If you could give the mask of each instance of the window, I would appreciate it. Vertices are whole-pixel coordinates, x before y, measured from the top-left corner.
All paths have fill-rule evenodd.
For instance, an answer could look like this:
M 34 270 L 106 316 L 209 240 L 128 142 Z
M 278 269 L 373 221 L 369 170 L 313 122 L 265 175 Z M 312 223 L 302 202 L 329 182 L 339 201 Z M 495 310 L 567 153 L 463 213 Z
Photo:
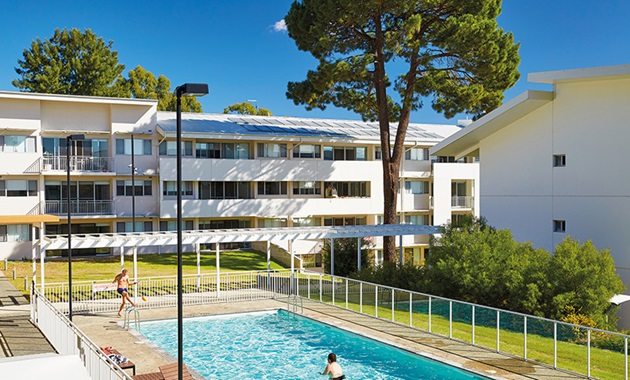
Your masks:
M 151 140 L 147 139 L 134 139 L 134 155 L 152 155 L 152 149 Z M 131 139 L 116 139 L 116 155 L 131 155 Z
M 345 226 L 362 225 L 366 225 L 366 217 L 329 217 L 324 219 L 324 226 Z
M 36 147 L 36 141 L 35 137 L 23 136 L 4 135 L 0 135 L 0 152 L 13 153 L 15 152 L 20 153 L 33 153 L 37 152 Z
M 566 155 L 562 154 L 558 154 L 560 155 L 553 155 L 553 166 L 556 167 L 565 167 L 566 165 Z
M 177 196 L 177 181 L 163 181 L 163 196 Z M 193 196 L 193 183 L 190 181 L 183 181 L 182 184 L 181 194 L 184 196 Z
M 221 158 L 221 152 L 220 143 L 210 143 L 196 142 L 196 158 Z
M 424 160 L 429 160 L 429 152 L 427 148 L 412 148 L 405 151 L 405 160 L 419 161 Z
M 159 146 L 159 156 L 177 156 L 177 141 L 162 141 Z M 182 147 L 181 151 L 182 153 L 182 157 L 193 157 L 193 148 L 192 141 L 182 141 Z
M 283 227 L 287 227 L 287 219 L 279 218 L 267 218 L 263 219 L 259 219 L 258 223 L 258 227 L 261 228 L 272 228 Z
M 411 180 L 413 181 L 405 181 L 405 193 L 410 194 L 429 194 L 429 182 L 427 181 L 415 181 Z
M 369 197 L 369 187 L 368 182 L 325 182 L 324 186 L 325 188 L 325 197 L 335 197 L 334 194 L 336 193 L 338 197 Z
M 258 195 L 287 195 L 287 182 L 258 182 Z
M 293 226 L 296 227 L 303 227 L 320 226 L 321 224 L 321 219 L 319 218 L 314 218 L 310 217 L 312 218 L 293 218 Z
M 12 197 L 16 197 L 37 196 L 37 180 L 0 180 L 0 196 Z
M 216 220 L 201 220 L 199 223 L 199 230 L 215 230 L 220 229 L 222 230 L 229 229 L 250 228 L 251 224 L 249 220 L 222 219 Z
M 434 163 L 455 163 L 456 161 L 454 156 L 431 156 L 431 161 Z
M 305 144 L 304 144 L 293 147 L 293 158 L 321 158 L 321 145 Z
M 20 224 L 16 225 L 0 225 L 0 242 L 12 242 L 31 241 L 32 237 L 30 225 L 26 224 Z
M 306 182 L 301 181 L 297 182 L 293 182 L 293 195 L 321 195 L 321 182 L 305 181 Z
M 258 143 L 257 157 L 262 158 L 287 158 L 287 144 L 263 143 Z
M 429 220 L 429 215 L 405 215 L 405 224 L 424 225 L 430 225 Z
M 223 182 L 216 182 L 202 181 L 198 183 L 199 199 L 248 199 L 252 198 L 251 189 L 251 182 L 235 182 L 231 181 Z
M 363 161 L 367 160 L 367 147 L 340 147 L 324 146 L 324 160 L 358 160 Z
M 384 260 L 383 257 L 383 250 L 375 250 L 374 253 L 374 260 L 375 266 L 380 266 L 382 265 Z
M 160 231 L 177 231 L 177 222 L 176 220 L 174 221 L 159 221 Z M 183 230 L 192 230 L 194 229 L 194 225 L 192 220 L 183 220 L 182 223 Z
M 152 222 L 148 221 L 144 222 L 136 222 L 135 225 L 136 225 L 135 232 L 149 232 L 153 231 Z M 132 229 L 133 222 L 117 222 L 117 232 L 122 233 L 133 232 L 133 227 Z
M 152 196 L 152 185 L 150 180 L 135 180 L 135 196 Z M 123 181 L 116 181 L 116 196 L 130 196 L 134 195 L 134 191 L 132 185 L 132 180 L 127 180 Z
M 561 233 L 565 233 L 566 229 L 566 221 L 564 220 L 553 220 L 553 232 Z

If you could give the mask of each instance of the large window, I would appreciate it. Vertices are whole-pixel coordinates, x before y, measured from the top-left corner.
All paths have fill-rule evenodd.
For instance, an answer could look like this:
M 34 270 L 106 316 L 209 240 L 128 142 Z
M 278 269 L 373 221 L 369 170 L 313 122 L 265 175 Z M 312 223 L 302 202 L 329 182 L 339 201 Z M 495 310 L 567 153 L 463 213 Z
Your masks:
M 251 183 L 249 182 L 237 182 L 233 181 L 215 182 L 202 181 L 198 183 L 199 191 L 199 199 L 248 199 L 252 198 Z
M 196 142 L 196 158 L 221 158 L 221 143 L 201 142 Z
M 151 140 L 147 139 L 142 139 L 134 138 L 134 155 L 152 155 L 152 149 Z M 131 139 L 116 139 L 116 155 L 131 155 Z
M 153 227 L 152 222 L 148 221 L 143 222 L 135 222 L 135 226 L 136 224 L 135 232 L 149 232 L 153 231 Z M 130 222 L 117 222 L 116 224 L 117 228 L 117 232 L 121 233 L 134 232 L 132 227 L 134 223 Z
M 105 139 L 87 139 L 83 140 L 71 140 L 71 152 L 72 156 L 82 156 L 104 158 L 109 157 L 109 142 Z M 66 156 L 66 138 L 54 138 L 42 137 L 43 153 L 44 157 L 56 156 Z M 134 153 L 137 155 L 141 155 L 142 149 L 136 149 Z M 122 146 L 124 151 L 124 142 Z
M 287 144 L 265 143 L 258 143 L 257 148 L 258 146 L 257 153 L 257 157 L 264 158 L 287 158 Z
M 31 231 L 30 225 L 26 224 L 19 224 L 17 225 L 0 225 L 0 242 L 13 242 L 30 241 L 32 240 Z
M 131 195 L 139 196 L 152 196 L 152 185 L 151 180 L 135 180 L 135 195 L 133 188 L 131 180 L 127 180 L 123 181 L 116 181 L 116 196 L 133 196 Z
M 16 197 L 37 196 L 37 180 L 0 180 L 0 197 L 4 196 L 9 197 Z
M 320 226 L 321 224 L 321 219 L 312 217 L 310 218 L 293 218 L 293 226 L 296 227 L 303 227 Z
M 258 195 L 287 195 L 287 182 L 258 182 Z
M 299 181 L 298 183 L 296 180 L 293 184 L 293 195 L 321 195 L 321 182 L 309 181 Z
M 163 181 L 163 196 L 177 196 L 177 181 Z M 182 196 L 193 196 L 193 183 L 190 181 L 182 181 L 182 187 L 181 192 Z
M 159 155 L 164 156 L 177 156 L 177 145 L 176 141 L 162 141 L 159 146 Z M 181 151 L 183 157 L 193 157 L 193 148 L 192 141 L 182 141 L 182 147 Z
M 366 217 L 329 217 L 324 219 L 324 226 L 345 226 L 362 225 L 366 225 Z
M 70 181 L 71 200 L 111 200 L 110 191 L 110 185 L 108 182 L 92 181 Z M 47 201 L 62 200 L 68 199 L 68 195 L 67 186 L 65 181 L 47 181 L 45 184 L 45 196 Z
M 369 197 L 369 182 L 325 182 L 326 193 L 326 197 Z
M 417 214 L 406 214 L 404 220 L 405 218 L 405 224 L 424 225 L 430 225 L 429 219 L 429 215 Z
M 176 220 L 174 221 L 160 221 L 159 223 L 160 231 L 177 231 L 177 222 Z M 183 230 L 192 230 L 194 229 L 194 225 L 192 220 L 182 220 L 182 224 Z
M 261 228 L 270 228 L 287 227 L 287 219 L 281 218 L 266 218 L 264 219 L 259 219 L 258 222 L 258 227 Z
M 328 146 L 324 146 L 324 160 L 348 160 L 355 161 L 353 160 L 363 161 L 367 160 L 367 147 L 350 147 Z
M 215 220 L 199 220 L 199 230 L 222 230 L 229 229 L 250 228 L 251 224 L 250 220 L 226 219 L 219 219 Z
M 405 151 L 405 160 L 419 161 L 424 160 L 429 160 L 429 150 L 426 148 L 412 148 Z
M 410 194 L 429 194 L 429 183 L 430 182 L 426 181 L 407 180 L 406 182 L 405 180 L 405 193 Z
M 305 144 L 301 144 L 293 148 L 293 158 L 321 158 L 321 145 Z
M 11 153 L 15 152 L 20 153 L 33 153 L 37 152 L 36 145 L 36 141 L 35 137 L 24 136 L 6 135 L 0 135 L 0 152 L 4 152 Z

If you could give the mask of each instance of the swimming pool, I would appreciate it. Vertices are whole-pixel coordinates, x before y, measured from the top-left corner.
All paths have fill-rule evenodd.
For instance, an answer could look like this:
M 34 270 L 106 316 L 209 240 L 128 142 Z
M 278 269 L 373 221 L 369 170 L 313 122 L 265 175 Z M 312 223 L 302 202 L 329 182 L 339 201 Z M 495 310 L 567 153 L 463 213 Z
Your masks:
M 405 351 L 310 319 L 290 314 L 283 310 L 205 317 L 188 318 L 184 319 L 184 361 L 189 367 L 208 379 L 328 379 L 320 374 L 325 366 L 328 353 L 335 352 L 348 380 L 368 379 L 372 380 L 389 379 L 411 380 L 426 379 L 436 380 L 441 379 L 461 380 L 486 378 Z M 177 320 L 166 320 L 141 323 L 141 334 L 173 356 L 177 356 Z

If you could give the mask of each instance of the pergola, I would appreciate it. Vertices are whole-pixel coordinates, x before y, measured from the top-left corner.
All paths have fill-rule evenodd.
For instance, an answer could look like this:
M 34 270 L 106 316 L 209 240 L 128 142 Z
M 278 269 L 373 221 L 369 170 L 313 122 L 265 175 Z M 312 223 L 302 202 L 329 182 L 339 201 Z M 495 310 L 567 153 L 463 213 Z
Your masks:
M 220 274 L 220 260 L 219 243 L 267 241 L 267 269 L 270 270 L 271 254 L 270 241 L 282 241 L 331 239 L 331 274 L 334 275 L 334 238 L 359 238 L 357 252 L 358 268 L 361 269 L 361 248 L 360 239 L 364 237 L 387 236 L 400 236 L 400 259 L 402 263 L 402 235 L 416 235 L 435 234 L 439 233 L 438 226 L 403 224 L 382 225 L 340 226 L 318 227 L 263 228 L 249 229 L 213 230 L 203 230 L 183 231 L 183 239 L 182 244 L 194 246 L 197 257 L 197 274 L 201 275 L 200 254 L 200 244 L 215 244 L 216 249 L 216 272 Z M 137 247 L 177 245 L 177 232 L 172 230 L 167 232 L 142 232 L 134 233 L 72 234 L 72 249 L 91 248 L 119 248 L 121 257 L 121 268 L 124 264 L 123 248 L 133 248 L 134 275 L 137 280 Z M 62 250 L 68 248 L 68 235 L 48 235 L 42 237 L 40 241 L 40 268 L 41 288 L 43 292 L 45 280 L 44 264 L 47 250 Z M 294 272 L 294 253 L 291 251 L 291 271 Z M 35 274 L 35 256 L 33 262 Z

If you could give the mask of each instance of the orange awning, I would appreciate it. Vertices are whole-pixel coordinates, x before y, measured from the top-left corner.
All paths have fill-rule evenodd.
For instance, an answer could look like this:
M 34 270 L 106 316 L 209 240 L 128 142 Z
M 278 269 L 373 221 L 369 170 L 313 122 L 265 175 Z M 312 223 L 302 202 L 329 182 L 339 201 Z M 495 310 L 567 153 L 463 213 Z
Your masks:
M 43 222 L 59 222 L 59 217 L 54 215 L 43 214 L 39 215 L 0 215 L 0 224 L 37 224 Z

